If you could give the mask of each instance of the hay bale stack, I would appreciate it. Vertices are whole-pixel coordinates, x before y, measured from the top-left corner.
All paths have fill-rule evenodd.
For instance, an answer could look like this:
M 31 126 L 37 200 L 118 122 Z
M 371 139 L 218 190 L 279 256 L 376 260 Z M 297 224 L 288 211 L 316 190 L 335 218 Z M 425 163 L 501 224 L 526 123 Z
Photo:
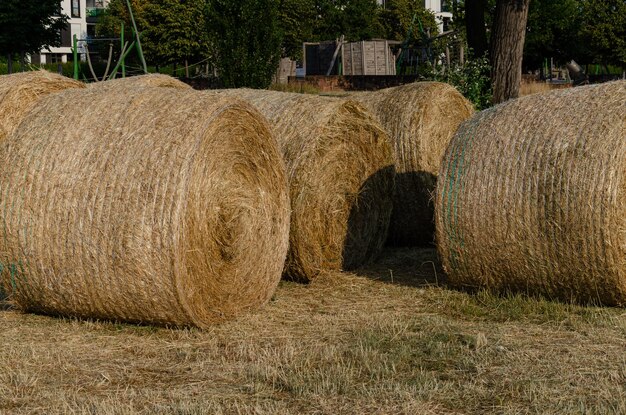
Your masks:
M 147 75 L 142 75 L 97 82 L 89 84 L 89 88 L 120 88 L 143 87 L 154 87 L 180 89 L 193 89 L 189 85 L 184 83 L 173 77 L 167 75 L 157 74 L 145 74 Z
M 352 270 L 380 254 L 386 237 L 392 205 L 393 179 L 393 161 L 387 135 L 362 106 L 353 101 L 290 93 L 241 89 L 237 90 L 223 90 L 218 93 L 244 98 L 258 108 L 269 120 L 274 129 L 285 159 L 289 178 L 292 209 L 289 252 L 285 272 L 287 278 L 309 282 L 323 270 Z
M 264 304 L 272 295 L 281 276 L 288 246 L 289 206 L 287 179 L 280 152 L 264 118 L 247 103 L 230 99 L 209 99 L 193 92 L 148 88 L 113 91 L 67 91 L 43 100 L 10 138 L 0 146 L 0 218 L 0 263 L 4 264 L 1 281 L 12 300 L 23 310 L 47 313 L 163 324 L 207 326 Z
M 41 70 L 0 76 L 0 141 L 13 132 L 21 121 L 42 97 L 70 88 L 84 88 L 85 84 L 57 74 Z
M 626 305 L 626 81 L 533 95 L 506 103 L 480 113 L 462 125 L 451 143 L 443 163 L 436 196 L 436 216 L 438 248 L 451 283 L 458 286 L 487 288 L 502 291 L 519 291 L 567 300 Z
M 434 206 L 432 199 L 436 184 L 436 179 L 445 150 L 461 122 L 469 118 L 474 112 L 472 104 L 467 100 L 451 85 L 437 82 L 422 82 L 371 92 L 355 93 L 350 96 L 366 106 L 376 117 L 388 133 L 393 143 L 396 174 L 394 205 L 390 224 L 388 244 L 406 246 L 432 245 L 434 238 Z

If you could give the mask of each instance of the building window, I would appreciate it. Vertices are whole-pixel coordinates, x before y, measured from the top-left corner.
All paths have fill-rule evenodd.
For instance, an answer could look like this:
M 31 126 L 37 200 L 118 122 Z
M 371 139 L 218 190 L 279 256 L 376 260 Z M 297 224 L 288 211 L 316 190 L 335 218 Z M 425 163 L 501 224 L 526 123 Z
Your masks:
M 71 7 L 71 17 L 75 18 L 79 18 L 81 17 L 80 12 L 80 0 L 72 0 Z

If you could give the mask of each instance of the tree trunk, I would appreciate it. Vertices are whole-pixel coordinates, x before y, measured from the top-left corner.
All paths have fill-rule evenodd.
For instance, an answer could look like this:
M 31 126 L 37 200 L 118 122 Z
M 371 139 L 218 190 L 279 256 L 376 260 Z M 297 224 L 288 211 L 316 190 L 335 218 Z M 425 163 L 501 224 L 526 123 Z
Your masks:
M 469 49 L 471 47 L 473 56 L 482 57 L 488 50 L 488 44 L 486 34 L 485 18 L 486 0 L 466 0 L 465 3 L 466 27 L 466 31 Z
M 26 68 L 25 67 L 25 54 L 24 52 L 20 52 L 20 68 L 21 72 L 24 72 Z
M 7 54 L 8 72 L 8 74 L 12 74 L 13 70 L 12 54 L 11 56 L 10 52 L 9 54 Z
M 518 97 L 521 80 L 523 51 L 528 11 L 530 0 L 497 0 L 491 40 L 491 52 L 493 99 L 495 104 Z
M 189 70 L 188 61 L 189 60 L 185 59 L 185 77 L 187 78 L 191 77 L 189 75 Z

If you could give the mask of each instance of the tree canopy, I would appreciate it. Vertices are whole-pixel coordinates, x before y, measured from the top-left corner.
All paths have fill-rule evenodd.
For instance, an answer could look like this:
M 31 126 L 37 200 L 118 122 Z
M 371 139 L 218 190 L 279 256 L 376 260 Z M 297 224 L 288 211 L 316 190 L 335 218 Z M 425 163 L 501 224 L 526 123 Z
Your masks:
M 235 2 L 231 0 L 208 0 L 206 10 L 206 26 L 213 50 L 213 54 L 216 58 L 215 62 L 222 81 L 226 87 L 241 87 L 264 88 L 269 86 L 280 59 L 282 38 L 279 28 L 278 15 L 279 0 L 242 0 Z
M 60 31 L 66 27 L 68 17 L 61 14 L 61 6 L 59 0 L 1 0 L 0 5 L 0 43 L 0 53 L 4 55 L 10 55 L 30 53 L 36 53 L 43 49 L 51 47 L 60 46 L 61 40 Z
M 198 61 L 203 59 L 208 53 L 209 47 L 204 15 L 205 0 L 151 0 L 146 4 L 143 14 L 146 24 L 146 28 L 142 34 L 143 47 L 148 60 L 165 64 L 194 60 Z

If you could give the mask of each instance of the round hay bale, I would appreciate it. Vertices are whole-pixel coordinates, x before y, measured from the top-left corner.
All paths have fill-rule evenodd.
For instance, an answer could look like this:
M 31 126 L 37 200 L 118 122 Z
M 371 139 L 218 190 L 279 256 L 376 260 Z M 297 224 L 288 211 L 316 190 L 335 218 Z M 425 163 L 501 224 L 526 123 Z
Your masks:
M 443 163 L 436 195 L 436 217 L 438 249 L 451 284 L 463 287 L 478 287 L 504 291 L 517 291 L 574 301 L 626 305 L 626 81 L 533 95 L 511 101 L 482 112 L 463 124 L 451 143 Z
M 41 70 L 0 76 L 0 141 L 13 132 L 21 121 L 42 97 L 70 88 L 84 88 L 85 84 L 63 76 L 46 71 Z
M 432 244 L 434 240 L 434 206 L 432 199 L 436 184 L 436 179 L 445 150 L 460 124 L 471 116 L 474 111 L 472 104 L 466 99 L 451 85 L 437 82 L 420 82 L 371 92 L 356 93 L 350 96 L 366 106 L 375 116 L 389 135 L 393 144 L 396 174 L 393 212 L 391 217 L 388 244 L 400 246 L 420 246 Z
M 392 204 L 393 182 L 393 161 L 387 135 L 359 103 L 348 100 L 340 100 L 309 95 L 268 91 L 238 89 L 240 90 L 223 90 L 218 93 L 244 98 L 260 110 L 268 119 L 273 127 L 287 166 L 292 207 L 289 252 L 285 269 L 285 277 L 301 281 L 311 281 L 323 270 L 351 270 L 378 256 L 386 238 Z
M 99 82 L 90 83 L 88 88 L 120 88 L 143 87 L 154 87 L 180 89 L 193 89 L 189 85 L 184 83 L 173 77 L 161 74 L 148 74 L 116 79 Z
M 207 326 L 264 304 L 272 296 L 281 276 L 288 246 L 289 210 L 288 187 L 284 164 L 276 142 L 264 118 L 248 104 L 234 99 L 211 99 L 193 92 L 150 88 L 114 91 L 66 91 L 42 101 L 12 136 L 0 146 L 0 215 L 3 224 L 0 239 L 0 263 L 4 264 L 0 282 L 20 309 L 45 313 L 162 324 Z

